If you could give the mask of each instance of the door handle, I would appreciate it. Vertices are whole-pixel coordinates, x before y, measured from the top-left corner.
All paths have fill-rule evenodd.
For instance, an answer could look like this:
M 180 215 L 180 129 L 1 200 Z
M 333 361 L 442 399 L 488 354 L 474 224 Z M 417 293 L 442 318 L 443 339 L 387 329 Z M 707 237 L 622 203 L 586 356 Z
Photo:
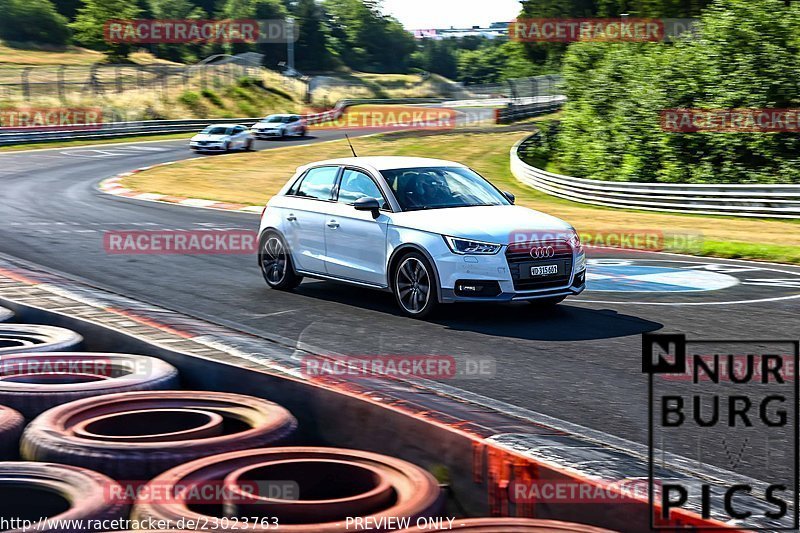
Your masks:
M 297 217 L 293 214 L 289 214 L 291 215 L 288 215 L 286 220 L 292 222 L 297 220 Z
M 339 223 L 334 220 L 331 220 L 331 221 L 327 223 L 327 226 L 332 229 L 337 229 L 340 225 Z

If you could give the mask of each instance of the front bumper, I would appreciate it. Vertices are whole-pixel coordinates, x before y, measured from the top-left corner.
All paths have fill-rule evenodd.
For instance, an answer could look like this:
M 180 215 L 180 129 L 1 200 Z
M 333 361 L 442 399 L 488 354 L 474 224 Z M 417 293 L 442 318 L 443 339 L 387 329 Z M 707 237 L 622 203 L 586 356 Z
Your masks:
M 454 288 L 442 288 L 440 298 L 441 303 L 472 302 L 500 302 L 523 301 L 530 301 L 539 299 L 578 295 L 586 289 L 585 271 L 575 274 L 573 282 L 568 286 L 561 288 L 532 291 L 504 291 L 495 296 L 479 297 L 458 296 Z
M 217 143 L 201 144 L 198 142 L 189 142 L 190 149 L 197 151 L 225 151 L 225 143 Z
M 531 300 L 578 295 L 586 289 L 586 278 L 585 257 L 573 252 L 569 258 L 563 260 L 568 268 L 568 273 L 555 281 L 542 283 L 540 287 L 530 288 L 519 281 L 519 267 L 511 262 L 503 251 L 495 255 L 478 255 L 474 256 L 453 254 L 449 249 L 433 256 L 439 277 L 440 289 L 440 301 L 444 303 L 467 302 L 502 302 Z M 499 290 L 480 296 L 465 295 L 463 291 L 456 291 L 458 282 L 491 282 L 499 285 Z
M 257 138 L 272 138 L 281 136 L 281 130 L 253 130 L 252 133 Z

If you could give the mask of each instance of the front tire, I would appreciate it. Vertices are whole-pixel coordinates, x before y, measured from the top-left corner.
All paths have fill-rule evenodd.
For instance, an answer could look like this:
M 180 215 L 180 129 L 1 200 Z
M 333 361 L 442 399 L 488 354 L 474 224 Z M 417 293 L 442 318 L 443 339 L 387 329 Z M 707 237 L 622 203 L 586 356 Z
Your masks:
M 246 142 L 244 150 L 248 152 L 253 151 L 253 146 L 254 142 L 253 139 L 250 139 Z
M 268 286 L 273 289 L 287 291 L 295 288 L 302 282 L 302 277 L 295 274 L 288 247 L 282 237 L 277 232 L 271 231 L 262 237 L 259 247 L 259 264 L 263 276 Z
M 433 268 L 422 253 L 412 252 L 401 258 L 398 265 L 393 274 L 393 280 L 392 287 L 399 307 L 404 315 L 414 318 L 424 318 L 430 315 L 438 305 L 438 290 L 437 283 Z

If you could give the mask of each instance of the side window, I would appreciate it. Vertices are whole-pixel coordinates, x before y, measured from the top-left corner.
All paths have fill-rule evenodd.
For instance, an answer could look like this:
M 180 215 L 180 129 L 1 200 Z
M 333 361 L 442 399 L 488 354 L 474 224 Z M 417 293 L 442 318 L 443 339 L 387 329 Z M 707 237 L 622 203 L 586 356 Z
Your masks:
M 236 134 L 243 132 L 245 128 L 241 126 L 237 126 L 236 128 L 235 126 L 233 133 Z
M 330 200 L 332 191 L 335 184 L 339 169 L 339 167 L 319 167 L 308 171 L 294 194 L 300 197 L 323 200 Z
M 362 172 L 351 169 L 345 169 L 343 174 L 338 196 L 338 202 L 347 204 L 351 204 L 361 198 L 367 197 L 376 198 L 382 201 L 383 196 L 380 190 L 373 180 L 367 175 Z

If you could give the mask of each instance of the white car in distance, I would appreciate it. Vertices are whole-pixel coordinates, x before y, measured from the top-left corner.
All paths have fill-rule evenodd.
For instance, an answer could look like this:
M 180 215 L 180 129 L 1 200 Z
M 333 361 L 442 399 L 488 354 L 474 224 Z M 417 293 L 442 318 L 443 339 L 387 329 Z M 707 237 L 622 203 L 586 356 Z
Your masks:
M 555 217 L 514 204 L 514 195 L 502 192 L 470 168 L 455 162 L 423 158 L 397 157 L 354 157 L 319 162 L 300 167 L 280 192 L 269 201 L 262 215 L 259 233 L 259 266 L 268 285 L 277 290 L 292 290 L 306 277 L 331 280 L 392 292 L 402 313 L 412 317 L 427 317 L 439 303 L 528 301 L 540 305 L 553 305 L 586 289 L 586 256 L 574 227 Z
M 307 132 L 307 125 L 305 120 L 302 116 L 293 114 L 274 114 L 266 117 L 253 126 L 253 133 L 258 139 L 279 138 L 283 139 L 289 136 L 293 136 L 304 137 Z
M 189 144 L 191 150 L 197 152 L 226 152 L 237 149 L 249 151 L 253 149 L 254 140 L 247 126 L 238 124 L 218 124 L 208 126 L 199 133 L 192 137 Z

